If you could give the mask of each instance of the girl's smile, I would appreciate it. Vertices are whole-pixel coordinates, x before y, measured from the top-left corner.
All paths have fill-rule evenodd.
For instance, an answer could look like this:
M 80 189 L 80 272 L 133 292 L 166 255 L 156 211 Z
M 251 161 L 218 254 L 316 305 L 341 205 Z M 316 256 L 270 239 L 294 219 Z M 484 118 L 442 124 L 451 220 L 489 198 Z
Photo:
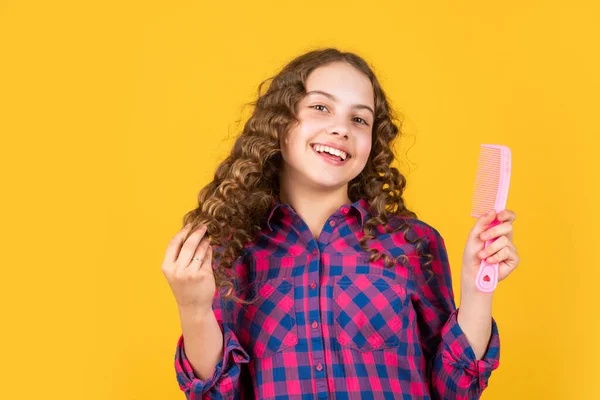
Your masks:
M 325 146 L 318 144 L 312 144 L 311 147 L 314 153 L 321 159 L 329 164 L 336 166 L 340 166 L 345 165 L 351 156 L 346 152 L 340 150 L 336 150 L 332 147 Z

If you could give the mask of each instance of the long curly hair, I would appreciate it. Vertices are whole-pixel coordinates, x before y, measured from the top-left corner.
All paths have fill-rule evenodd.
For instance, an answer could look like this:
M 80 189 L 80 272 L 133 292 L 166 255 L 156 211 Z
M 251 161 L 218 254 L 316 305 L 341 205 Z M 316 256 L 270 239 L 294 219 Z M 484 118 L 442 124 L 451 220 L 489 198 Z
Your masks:
M 392 229 L 388 224 L 391 216 L 417 218 L 416 213 L 407 209 L 402 196 L 407 180 L 391 163 L 395 158 L 392 148 L 400 133 L 401 120 L 395 115 L 374 73 L 365 60 L 356 54 L 332 48 L 326 48 L 308 52 L 292 60 L 275 76 L 262 81 L 258 88 L 258 99 L 250 103 L 254 110 L 234 144 L 230 154 L 216 169 L 213 180 L 202 189 L 198 196 L 198 207 L 186 213 L 183 219 L 183 226 L 191 223 L 191 228 L 184 241 L 202 224 L 206 225 L 211 246 L 223 248 L 222 252 L 215 251 L 213 259 L 218 261 L 214 273 L 217 289 L 228 288 L 223 297 L 242 303 L 249 304 L 234 295 L 233 263 L 242 253 L 244 248 L 264 226 L 268 214 L 279 195 L 279 173 L 282 161 L 279 136 L 285 135 L 293 124 L 300 122 L 297 116 L 297 104 L 306 95 L 305 83 L 310 73 L 317 68 L 336 62 L 346 62 L 370 78 L 374 92 L 375 115 L 372 130 L 372 148 L 364 170 L 348 183 L 348 196 L 352 203 L 362 198 L 368 200 L 370 216 L 363 227 L 365 235 L 360 240 L 360 247 L 370 253 L 370 261 L 376 261 L 383 257 L 385 267 L 392 268 L 396 261 L 376 249 L 367 247 L 367 240 L 374 239 L 379 225 L 385 227 L 387 233 L 402 231 L 406 241 L 414 245 L 419 256 L 427 258 L 422 267 L 432 275 L 429 269 L 432 258 L 425 240 L 409 233 L 412 228 L 404 218 L 399 218 L 400 224 Z M 270 81 L 268 88 L 262 95 L 263 86 Z M 401 255 L 402 263 L 408 260 L 406 255 Z

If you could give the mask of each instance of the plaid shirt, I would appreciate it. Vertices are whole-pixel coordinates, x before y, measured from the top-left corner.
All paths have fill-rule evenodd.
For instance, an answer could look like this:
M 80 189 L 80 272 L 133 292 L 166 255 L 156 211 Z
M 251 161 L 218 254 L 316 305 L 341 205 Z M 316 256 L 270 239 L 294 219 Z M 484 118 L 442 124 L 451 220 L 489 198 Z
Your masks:
M 418 219 L 403 218 L 410 226 L 409 235 L 424 237 L 433 258 L 431 266 L 435 275 L 429 281 L 414 247 L 405 240 L 402 231 L 387 233 L 379 226 L 376 239 L 366 243 L 397 260 L 393 268 L 385 268 L 383 259 L 370 263 L 368 254 L 359 246 L 363 224 L 370 217 L 367 200 L 341 206 L 326 222 L 317 241 L 309 228 L 288 204 L 275 203 L 264 228 L 234 264 L 237 295 L 246 299 L 259 298 L 253 305 L 242 306 L 223 300 L 216 292 L 213 309 L 224 336 L 224 355 L 210 378 L 203 380 L 196 378 L 185 354 L 183 334 L 179 337 L 175 357 L 177 383 L 189 399 L 477 399 L 487 386 L 490 375 L 499 365 L 499 338 L 496 322 L 492 319 L 492 333 L 487 351 L 482 360 L 477 360 L 474 352 L 457 322 L 450 268 L 444 242 L 438 231 Z M 402 217 L 393 216 L 388 223 L 393 227 L 397 227 Z M 406 263 L 396 257 L 404 254 L 409 257 Z

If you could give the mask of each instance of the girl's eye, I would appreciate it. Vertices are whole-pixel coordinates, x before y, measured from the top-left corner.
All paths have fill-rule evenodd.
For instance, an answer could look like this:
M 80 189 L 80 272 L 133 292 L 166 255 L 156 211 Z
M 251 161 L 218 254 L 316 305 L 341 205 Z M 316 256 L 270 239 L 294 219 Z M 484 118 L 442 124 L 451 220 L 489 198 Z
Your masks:
M 311 108 L 313 108 L 317 109 L 317 107 L 322 107 L 326 108 L 326 106 L 318 104 L 319 105 L 311 106 Z
M 359 117 L 356 117 L 356 119 L 358 119 L 362 121 L 364 121 L 360 123 L 365 123 L 363 124 L 368 125 L 368 123 L 363 119 Z
M 358 122 L 365 125 L 368 125 L 368 123 L 363 119 L 359 117 L 354 118 L 363 122 Z M 316 107 L 322 107 L 327 108 L 327 107 L 323 105 L 318 104 L 316 105 L 308 107 L 310 108 L 319 109 Z

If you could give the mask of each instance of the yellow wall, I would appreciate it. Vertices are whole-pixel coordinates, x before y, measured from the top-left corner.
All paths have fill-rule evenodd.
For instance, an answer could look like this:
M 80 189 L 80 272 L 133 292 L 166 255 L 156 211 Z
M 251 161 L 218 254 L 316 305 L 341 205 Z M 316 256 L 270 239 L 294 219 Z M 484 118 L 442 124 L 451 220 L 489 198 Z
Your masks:
M 181 399 L 172 363 L 180 328 L 176 304 L 160 268 L 167 243 L 179 228 L 182 215 L 196 205 L 196 196 L 228 149 L 247 114 L 243 104 L 254 99 L 257 85 L 298 54 L 324 45 L 361 53 L 375 68 L 394 106 L 406 115 L 405 140 L 398 152 L 408 179 L 407 204 L 443 234 L 457 278 L 464 241 L 475 220 L 469 215 L 479 143 L 507 144 L 513 150 L 513 172 L 507 208 L 516 211 L 515 242 L 521 257 L 521 267 L 498 287 L 494 308 L 502 343 L 500 368 L 493 374 L 483 399 L 600 399 L 597 382 L 600 354 L 597 311 L 600 275 L 597 250 L 599 235 L 598 147 L 599 39 L 599 6 L 590 1 L 421 2 L 311 1 L 204 2 L 184 1 L 157 2 L 5 1 L 0 1 L 0 165 L 2 172 L 2 260 L 1 399 Z

